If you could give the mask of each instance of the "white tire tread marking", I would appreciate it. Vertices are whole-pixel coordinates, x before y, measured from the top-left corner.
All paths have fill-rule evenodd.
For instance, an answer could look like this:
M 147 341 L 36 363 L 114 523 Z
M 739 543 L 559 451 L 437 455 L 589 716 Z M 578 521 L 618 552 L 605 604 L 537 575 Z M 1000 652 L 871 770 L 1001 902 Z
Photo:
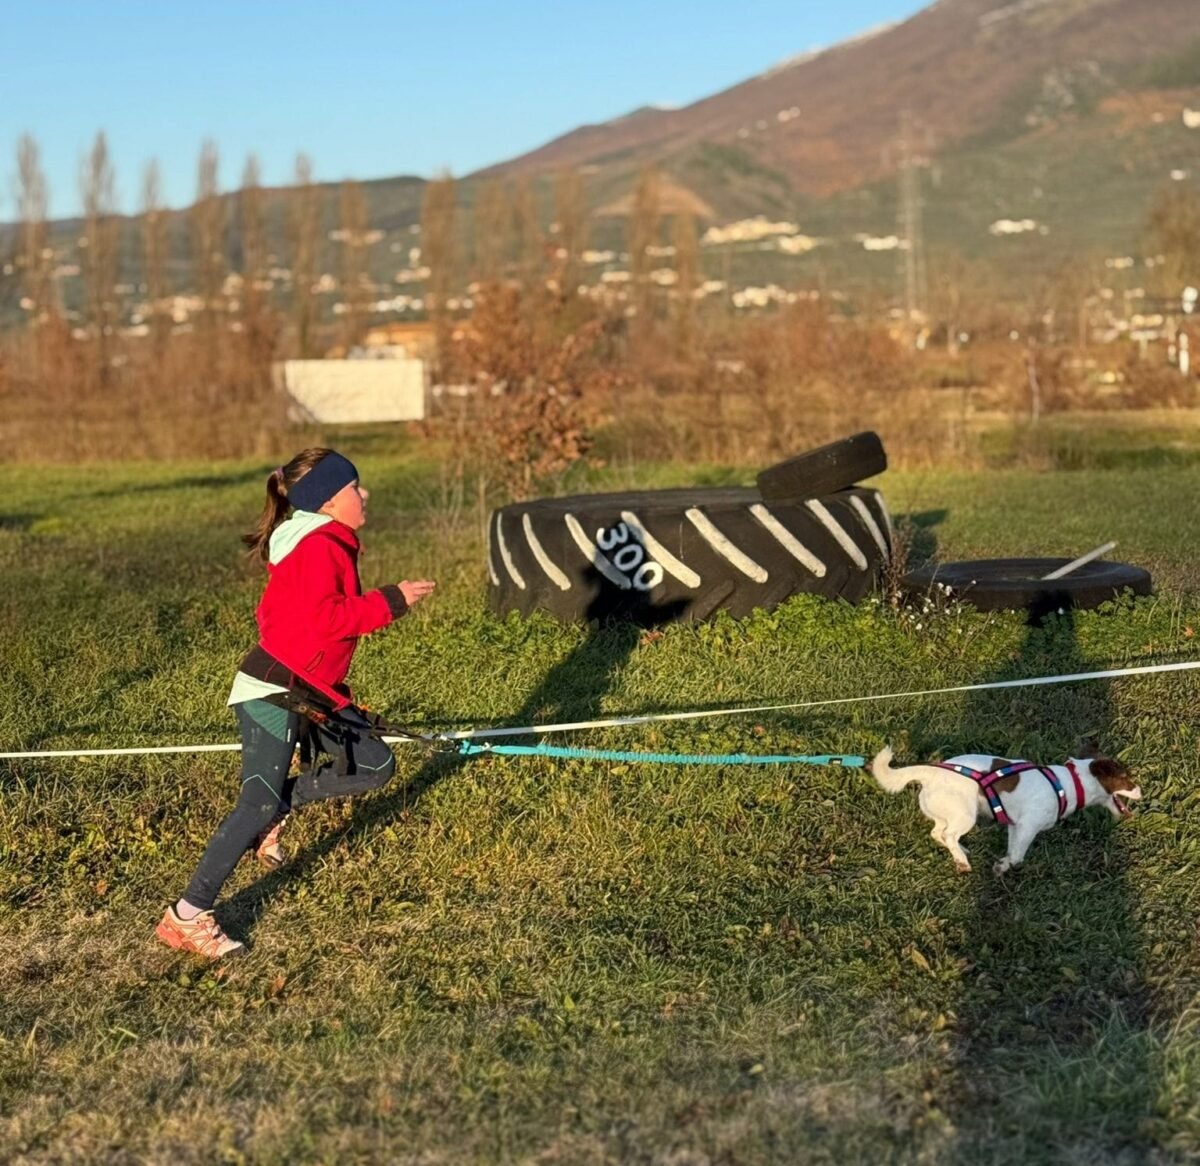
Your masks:
M 764 504 L 755 504 L 750 507 L 750 513 L 786 550 L 817 578 L 823 578 L 827 572 L 826 564 L 796 538 L 771 512 Z
M 495 568 L 493 555 L 494 535 L 492 527 L 496 524 L 489 524 L 488 531 L 487 554 L 487 564 L 489 577 L 493 586 L 499 587 L 500 581 Z M 498 514 L 496 517 L 496 523 L 500 522 Z
M 523 530 L 528 544 L 535 558 L 547 576 L 559 589 L 565 591 L 571 589 L 571 583 L 569 579 L 563 572 L 550 558 L 534 532 L 529 514 L 527 512 L 522 515 Z
M 868 564 L 863 552 L 837 520 L 821 502 L 815 499 L 809 499 L 804 504 L 833 537 L 860 571 L 866 571 Z
M 878 524 L 865 503 L 859 496 L 853 495 L 850 499 L 851 505 L 879 549 L 883 558 L 886 562 L 890 558 L 889 546 Z
M 888 536 L 889 543 L 894 545 L 895 539 L 895 533 L 892 519 L 889 511 L 881 492 L 877 491 L 873 491 L 874 500 L 878 506 L 884 521 Z
M 701 587 L 701 576 L 674 556 L 659 542 L 654 538 L 635 514 L 629 511 L 621 511 L 621 517 L 625 524 L 633 530 L 652 559 L 660 564 L 664 570 L 686 586 L 693 589 Z
M 516 566 L 513 560 L 503 534 L 501 518 L 497 514 L 496 529 L 497 544 L 506 570 L 513 581 L 521 590 L 526 590 L 526 583 Z
M 686 511 L 686 516 L 702 537 L 715 551 L 748 577 L 760 584 L 767 582 L 769 575 L 767 571 L 730 541 L 728 537 L 720 531 L 702 511 L 696 508 L 692 508 Z

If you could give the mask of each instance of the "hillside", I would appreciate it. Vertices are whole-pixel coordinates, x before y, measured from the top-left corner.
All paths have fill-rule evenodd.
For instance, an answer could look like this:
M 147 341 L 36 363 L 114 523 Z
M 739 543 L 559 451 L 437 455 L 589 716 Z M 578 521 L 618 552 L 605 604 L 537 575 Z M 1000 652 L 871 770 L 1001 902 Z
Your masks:
M 1098 95 L 1120 87 L 1132 68 L 1177 51 L 1181 42 L 1197 35 L 1195 0 L 1021 0 L 1003 5 L 995 0 L 941 0 L 905 22 L 782 65 L 681 110 L 644 110 L 605 124 L 583 127 L 488 171 L 505 174 L 539 174 L 567 167 L 586 167 L 597 175 L 651 162 L 686 163 L 689 155 L 715 145 L 734 149 L 752 165 L 779 174 L 798 195 L 820 196 L 860 186 L 894 169 L 899 112 L 907 109 L 939 150 L 990 131 L 1017 111 L 1027 126 L 1090 105 Z

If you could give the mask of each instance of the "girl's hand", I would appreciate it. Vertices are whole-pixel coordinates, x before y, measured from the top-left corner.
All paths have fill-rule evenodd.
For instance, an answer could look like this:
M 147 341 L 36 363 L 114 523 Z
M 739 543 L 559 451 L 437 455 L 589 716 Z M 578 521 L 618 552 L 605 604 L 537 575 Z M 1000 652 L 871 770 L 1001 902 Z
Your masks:
M 408 606 L 412 606 L 427 596 L 434 590 L 436 585 L 434 581 L 425 580 L 411 581 L 405 580 L 397 584 Z

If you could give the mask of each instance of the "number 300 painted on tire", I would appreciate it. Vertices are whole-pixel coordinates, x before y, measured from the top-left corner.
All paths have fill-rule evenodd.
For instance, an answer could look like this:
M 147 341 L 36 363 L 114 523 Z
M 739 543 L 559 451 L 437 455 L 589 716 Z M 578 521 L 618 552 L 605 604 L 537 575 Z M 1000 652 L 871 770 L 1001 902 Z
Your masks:
M 648 592 L 661 583 L 664 576 L 663 568 L 656 562 L 647 557 L 644 547 L 636 539 L 632 539 L 627 524 L 622 522 L 611 528 L 598 528 L 596 538 L 599 548 L 610 555 L 613 563 L 621 572 L 628 576 L 633 587 L 639 591 Z

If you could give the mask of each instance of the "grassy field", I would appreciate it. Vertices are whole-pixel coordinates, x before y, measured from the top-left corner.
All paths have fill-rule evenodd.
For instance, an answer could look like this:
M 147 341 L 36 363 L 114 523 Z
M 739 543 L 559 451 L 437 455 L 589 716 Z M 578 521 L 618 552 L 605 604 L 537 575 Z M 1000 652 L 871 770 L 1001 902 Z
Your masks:
M 1200 680 L 1187 674 L 581 734 L 576 744 L 682 751 L 871 751 L 890 741 L 904 760 L 975 749 L 1060 760 L 1089 732 L 1134 767 L 1148 798 L 1128 823 L 1092 811 L 1041 837 L 1018 875 L 990 874 L 1004 837 L 983 827 L 968 839 L 977 871 L 959 878 L 908 794 L 888 799 L 861 772 L 798 768 L 699 768 L 502 760 L 428 762 L 406 751 L 395 784 L 364 801 L 309 810 L 288 831 L 297 859 L 267 878 L 243 864 L 218 914 L 253 951 L 230 968 L 202 968 L 154 943 L 151 929 L 237 792 L 235 756 L 0 763 L 0 1160 L 24 1163 L 638 1163 L 686 1166 L 771 1162 L 1122 1163 L 1193 1161 L 1200 1152 Z M 885 475 L 892 512 L 909 515 L 914 557 L 1075 552 L 1116 537 L 1122 556 L 1156 571 L 1157 596 L 1028 628 L 1018 616 L 794 601 L 772 614 L 645 634 L 488 617 L 479 524 L 448 505 L 422 447 L 378 438 L 350 442 L 373 492 L 363 571 L 367 584 L 432 574 L 442 587 L 413 617 L 362 644 L 354 675 L 360 698 L 406 722 L 438 728 L 848 695 L 1199 657 L 1200 475 L 1192 455 L 1099 458 L 1089 437 L 1067 472 L 988 468 Z M 266 464 L 0 470 L 0 749 L 233 741 L 225 698 L 238 658 L 251 643 L 259 576 L 240 560 L 236 538 L 256 514 Z M 596 472 L 578 486 L 664 485 L 749 479 L 726 468 L 647 466 Z

